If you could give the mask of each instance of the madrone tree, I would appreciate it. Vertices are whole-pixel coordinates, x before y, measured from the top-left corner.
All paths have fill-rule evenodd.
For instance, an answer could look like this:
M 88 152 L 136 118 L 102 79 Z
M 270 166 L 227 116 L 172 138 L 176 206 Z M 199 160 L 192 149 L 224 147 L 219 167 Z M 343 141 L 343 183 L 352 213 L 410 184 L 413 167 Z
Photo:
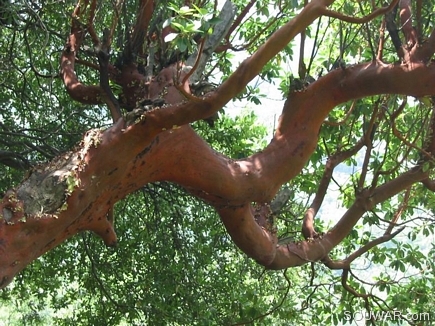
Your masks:
M 317 262 L 342 271 L 342 284 L 349 292 L 368 300 L 369 294 L 358 293 L 347 283 L 353 261 L 378 245 L 394 238 L 409 224 L 400 215 L 411 208 L 410 201 L 423 191 L 429 199 L 435 189 L 433 178 L 435 147 L 435 118 L 431 96 L 435 95 L 435 66 L 432 60 L 435 44 L 431 1 L 393 0 L 386 4 L 379 1 L 350 2 L 327 0 L 297 1 L 226 1 L 221 10 L 217 10 L 218 1 L 161 1 L 141 0 L 136 2 L 81 0 L 71 6 L 61 22 L 69 32 L 64 35 L 45 22 L 46 16 L 60 5 L 35 2 L 22 8 L 14 2 L 2 2 L 1 36 L 15 40 L 14 31 L 24 32 L 22 47 L 35 57 L 39 50 L 27 37 L 33 30 L 44 29 L 47 43 L 60 37 L 66 40 L 61 51 L 50 48 L 58 57 L 58 63 L 50 60 L 51 54 L 38 66 L 33 62 L 21 62 L 34 76 L 62 80 L 65 92 L 51 95 L 54 101 L 67 96 L 88 108 L 105 106 L 114 122 L 109 128 L 88 130 L 80 143 L 61 153 L 55 147 L 44 148 L 27 143 L 27 147 L 47 157 L 59 154 L 47 162 L 37 164 L 31 151 L 16 152 L 12 145 L 1 151 L 0 162 L 12 169 L 24 169 L 28 171 L 22 183 L 5 192 L 0 207 L 0 287 L 6 287 L 19 272 L 35 259 L 81 231 L 92 230 L 110 247 L 117 243 L 113 205 L 128 195 L 150 183 L 161 181 L 176 183 L 214 208 L 235 244 L 247 255 L 266 268 L 276 270 Z M 227 157 L 213 150 L 191 127 L 191 123 L 204 119 L 213 126 L 218 112 L 230 101 L 253 88 L 247 84 L 258 76 L 269 81 L 292 53 L 288 44 L 301 35 L 298 76 L 289 76 L 281 85 L 287 97 L 271 141 L 263 150 L 244 158 Z M 285 188 L 279 193 L 281 186 L 301 176 L 301 171 L 318 175 L 318 183 L 311 186 L 313 198 L 300 223 L 302 237 L 284 241 L 278 239 L 280 214 L 284 203 L 295 197 Z M 351 180 L 352 187 L 341 188 L 343 205 L 348 209 L 330 229 L 316 230 L 315 221 L 333 177 L 334 169 L 342 162 L 350 162 L 359 168 Z M 330 253 L 353 231 L 356 224 L 366 218 L 383 227 L 383 232 L 370 237 L 346 257 L 336 257 Z M 11 45 L 2 67 L 3 79 L 19 66 Z M 229 54 L 245 49 L 250 55 L 237 67 L 229 69 Z M 334 48 L 321 49 L 330 35 L 321 31 L 332 26 L 336 29 Z M 303 60 L 307 33 L 313 42 L 310 60 Z M 16 103 L 4 101 L 3 108 L 13 115 Z M 4 134 L 13 135 L 14 131 L 1 122 Z M 388 213 L 378 208 L 386 202 L 392 207 Z M 44 103 L 38 114 L 50 109 L 50 103 Z M 320 170 L 303 170 L 308 162 Z M 4 95 L 17 90 L 4 87 Z M 329 53 L 322 61 L 315 55 Z M 335 136 L 325 141 L 324 133 Z M 36 100 L 27 95 L 22 101 Z M 41 90 L 50 87 L 41 83 Z

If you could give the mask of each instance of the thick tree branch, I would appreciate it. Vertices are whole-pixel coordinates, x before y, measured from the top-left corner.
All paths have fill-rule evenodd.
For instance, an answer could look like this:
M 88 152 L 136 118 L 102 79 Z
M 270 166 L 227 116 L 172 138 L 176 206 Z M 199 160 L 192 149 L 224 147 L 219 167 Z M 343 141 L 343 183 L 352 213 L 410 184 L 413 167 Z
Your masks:
M 140 0 L 138 12 L 136 19 L 136 21 L 131 39 L 131 44 L 126 45 L 126 49 L 130 49 L 131 52 L 127 53 L 124 57 L 125 63 L 135 62 L 135 58 L 137 54 L 143 54 L 143 47 L 146 37 L 149 26 L 154 9 L 154 0 Z
M 427 178 L 422 180 L 422 184 L 429 190 L 433 192 L 435 192 L 435 180 L 434 180 Z
M 79 149 L 58 158 L 49 164 L 34 171 L 29 178 L 13 192 L 8 193 L 0 204 L 0 285 L 4 286 L 31 261 L 78 232 L 90 229 L 102 237 L 108 245 L 117 241 L 112 226 L 105 216 L 113 204 L 133 191 L 150 182 L 164 180 L 178 183 L 216 208 L 231 236 L 240 248 L 250 256 L 271 269 L 284 268 L 322 259 L 343 239 L 366 211 L 411 185 L 429 177 L 421 168 L 417 167 L 373 190 L 362 191 L 353 205 L 334 227 L 319 240 L 277 246 L 273 226 L 268 224 L 268 205 L 281 185 L 290 180 L 299 173 L 316 147 L 319 129 L 329 112 L 338 104 L 366 96 L 394 93 L 414 96 L 435 95 L 435 68 L 433 64 L 418 63 L 411 65 L 385 65 L 379 62 L 357 65 L 332 71 L 303 90 L 289 95 L 272 142 L 262 151 L 242 160 L 233 160 L 213 151 L 187 124 L 210 116 L 241 91 L 246 85 L 278 51 L 319 16 L 324 8 L 332 2 L 317 0 L 309 3 L 296 18 L 279 30 L 254 54 L 242 63 L 233 75 L 217 90 L 199 101 L 184 102 L 173 81 L 183 79 L 182 73 L 175 66 L 163 71 L 157 84 L 150 84 L 150 89 L 156 97 L 173 98 L 166 107 L 147 111 L 126 128 L 122 119 L 105 131 L 92 131 L 87 134 Z M 62 57 L 64 80 L 74 79 L 74 53 L 78 34 L 72 33 L 69 44 Z M 257 210 L 251 206 L 252 201 L 259 203 L 261 209 Z
M 61 55 L 60 62 L 60 74 L 67 91 L 71 98 L 85 104 L 102 104 L 101 95 L 102 89 L 98 86 L 84 86 L 79 80 L 75 72 L 75 59 L 84 36 L 85 30 L 80 24 L 78 18 L 81 14 L 80 9 L 80 5 L 75 9 L 75 14 L 72 21 L 71 33 Z
M 423 1 L 421 0 L 416 0 L 416 23 L 417 21 L 416 27 L 417 25 L 416 30 L 418 39 L 418 43 L 422 43 L 422 39 L 423 35 L 422 34 L 423 30 L 422 25 L 423 27 L 422 20 L 422 9 Z
M 304 30 L 317 18 L 321 15 L 324 8 L 332 3 L 332 0 L 314 0 L 307 5 L 296 17 L 279 29 L 250 57 L 242 62 L 233 74 L 219 87 L 218 91 L 220 96 L 216 99 L 220 108 L 224 106 L 229 100 L 233 98 L 244 89 L 249 82 L 259 73 L 264 65 L 270 60 L 298 34 Z M 216 112 L 211 112 L 210 116 Z
M 283 268 L 321 259 L 347 234 L 365 211 L 415 182 L 427 178 L 427 174 L 415 169 L 380 187 L 368 196 L 359 199 L 337 225 L 320 240 L 276 247 L 274 237 L 269 235 L 270 229 L 259 226 L 255 219 L 255 213 L 250 206 L 251 202 L 266 203 L 272 200 L 278 188 L 299 173 L 316 146 L 318 130 L 330 110 L 340 103 L 367 95 L 392 92 L 419 96 L 435 92 L 435 67 L 426 65 L 409 67 L 405 65 L 390 66 L 373 63 L 333 71 L 309 86 L 305 91 L 291 94 L 287 101 L 275 136 L 271 143 L 261 152 L 242 160 L 232 160 L 216 153 L 186 125 L 180 128 L 176 127 L 195 120 L 211 107 L 216 108 L 220 101 L 214 101 L 217 92 L 201 101 L 169 106 L 147 112 L 133 125 L 125 129 L 122 119 L 105 132 L 92 132 L 87 135 L 80 151 L 58 159 L 58 163 L 53 163 L 32 173 L 34 179 L 17 188 L 17 192 L 6 196 L 1 205 L 0 238 L 2 242 L 0 260 L 0 278 L 5 286 L 13 276 L 31 261 L 79 231 L 90 229 L 102 236 L 109 245 L 116 241 L 111 224 L 106 220 L 106 214 L 115 202 L 147 183 L 160 180 L 172 181 L 182 185 L 217 208 L 231 236 L 244 251 L 270 268 Z M 53 204 L 41 211 L 40 200 L 31 200 L 32 196 L 24 196 L 20 189 L 26 189 L 33 184 L 41 195 L 51 192 L 40 189 L 41 179 L 61 185 L 52 200 Z M 63 166 L 63 173 L 56 172 Z M 70 189 L 65 197 L 65 189 Z

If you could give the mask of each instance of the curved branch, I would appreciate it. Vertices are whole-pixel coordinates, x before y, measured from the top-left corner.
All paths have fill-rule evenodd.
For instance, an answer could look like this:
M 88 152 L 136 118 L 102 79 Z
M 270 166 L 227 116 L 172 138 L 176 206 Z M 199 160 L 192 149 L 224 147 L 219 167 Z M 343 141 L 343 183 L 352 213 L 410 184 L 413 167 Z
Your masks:
M 93 85 L 89 86 L 83 85 L 79 80 L 75 72 L 75 57 L 79 50 L 85 31 L 80 25 L 79 20 L 75 17 L 80 17 L 80 5 L 75 10 L 73 19 L 72 20 L 71 32 L 60 58 L 60 75 L 63 82 L 69 95 L 75 100 L 85 104 L 100 104 L 102 103 L 100 95 L 103 90 L 98 86 Z
M 397 12 L 397 7 L 396 7 L 391 11 L 389 12 L 385 15 L 386 27 L 390 36 L 392 42 L 399 57 L 399 58 L 403 59 L 405 54 L 402 46 L 402 42 L 399 35 L 397 25 L 396 27 L 395 19 Z
M 375 122 L 378 116 L 379 103 L 377 103 L 371 115 L 370 121 L 364 134 L 364 138 L 366 147 L 366 150 L 362 164 L 360 175 L 358 180 L 357 187 L 358 191 L 364 188 L 366 180 L 367 173 L 369 168 L 369 164 L 372 150 L 373 150 L 373 139 L 376 131 L 376 127 Z
M 321 239 L 277 246 L 273 226 L 267 223 L 268 213 L 266 203 L 270 202 L 281 185 L 299 173 L 316 147 L 318 131 L 328 114 L 336 105 L 364 96 L 393 93 L 419 96 L 435 94 L 435 64 L 391 65 L 373 62 L 332 71 L 307 87 L 304 91 L 291 93 L 286 101 L 273 141 L 262 151 L 242 160 L 232 160 L 213 151 L 187 124 L 212 115 L 238 93 L 284 45 L 322 13 L 322 8 L 332 1 L 314 0 L 307 5 L 297 17 L 275 33 L 256 53 L 242 63 L 233 75 L 217 90 L 200 100 L 180 104 L 179 99 L 166 107 L 151 109 L 140 116 L 127 129 L 121 119 L 105 132 L 93 131 L 87 134 L 79 150 L 60 157 L 55 161 L 35 171 L 30 179 L 17 188 L 17 193 L 8 193 L 0 204 L 1 219 L 0 226 L 0 286 L 5 286 L 13 276 L 32 260 L 78 232 L 90 229 L 97 233 L 109 244 L 117 240 L 113 228 L 105 216 L 114 203 L 149 182 L 165 180 L 178 183 L 216 207 L 232 237 L 241 249 L 270 269 L 284 268 L 322 259 L 344 238 L 367 210 L 413 184 L 427 178 L 428 174 L 417 167 L 373 190 L 363 191 L 348 211 L 332 229 Z M 76 36 L 73 32 L 69 47 L 64 51 L 63 64 L 73 69 Z M 35 200 L 34 195 L 52 195 L 52 204 L 41 208 L 41 197 Z M 252 208 L 251 202 L 263 204 L 260 213 Z M 41 181 L 47 181 L 47 190 L 41 189 Z M 174 91 L 181 97 L 172 85 L 167 92 Z M 29 188 L 34 190 L 27 196 Z
M 117 240 L 112 226 L 105 216 L 115 202 L 147 183 L 162 180 L 172 181 L 182 185 L 198 196 L 211 203 L 219 212 L 233 239 L 237 239 L 237 244 L 253 258 L 273 269 L 299 265 L 324 258 L 333 247 L 345 237 L 364 212 L 414 183 L 427 178 L 427 173 L 415 168 L 358 199 L 332 230 L 319 240 L 276 246 L 276 238 L 271 227 L 258 225 L 255 219 L 256 212 L 249 206 L 251 202 L 266 203 L 271 201 L 280 185 L 299 173 L 316 146 L 318 129 L 326 116 L 337 104 L 366 95 L 395 92 L 416 95 L 433 94 L 435 90 L 435 67 L 426 65 L 409 67 L 405 65 L 388 66 L 372 63 L 333 71 L 313 83 L 303 92 L 292 93 L 285 105 L 276 134 L 270 144 L 261 152 L 242 160 L 232 160 L 216 153 L 186 125 L 180 128 L 174 126 L 183 124 L 216 108 L 220 103 L 215 94 L 220 95 L 220 90 L 201 101 L 174 105 L 149 111 L 134 124 L 125 129 L 122 119 L 104 132 L 94 132 L 87 135 L 80 150 L 76 153 L 57 158 L 63 163 L 53 163 L 47 166 L 47 170 L 35 171 L 32 176 L 49 180 L 47 176 L 59 177 L 63 174 L 74 188 L 65 200 L 65 183 L 60 183 L 57 199 L 49 209 L 40 213 L 40 199 L 32 200 L 32 196 L 8 194 L 0 205 L 3 217 L 0 221 L 0 279 L 4 287 L 13 276 L 31 261 L 79 231 L 89 229 L 98 233 L 109 244 Z M 32 183 L 32 179 L 16 189 L 19 194 L 31 185 L 36 187 L 34 194 L 45 194 L 40 182 Z M 62 166 L 66 167 L 61 174 L 57 172 Z M 75 184 L 68 175 L 80 181 Z
M 94 26 L 95 13 L 97 5 L 97 0 L 92 0 L 90 7 L 88 20 L 87 23 L 87 31 L 88 31 L 94 46 L 98 46 L 100 43 L 100 41 L 95 31 Z
M 103 33 L 103 41 L 98 48 L 97 55 L 100 67 L 100 85 L 103 91 L 103 97 L 109 109 L 114 123 L 122 117 L 120 106 L 118 101 L 115 97 L 110 87 L 109 82 L 109 71 L 110 45 L 110 33 L 108 29 L 105 29 Z
M 252 7 L 257 1 L 258 0 L 251 0 L 245 7 L 242 11 L 237 17 L 229 28 L 225 38 L 228 44 L 229 40 L 229 38 L 231 35 L 235 30 L 241 23 L 244 18 L 248 13 Z
M 422 184 L 429 190 L 433 192 L 435 192 L 435 180 L 434 180 L 427 178 L 423 180 L 422 179 Z
M 381 26 L 379 32 L 379 37 L 378 48 L 376 56 L 376 60 L 377 60 L 381 61 L 383 58 L 383 53 L 385 42 L 385 33 L 386 23 L 386 19 L 384 18 L 381 24 Z
M 193 74 L 198 68 L 200 63 L 200 59 L 203 53 L 205 43 L 206 39 L 204 38 L 203 38 L 200 43 L 200 44 L 199 48 L 197 52 L 197 56 L 193 65 L 189 71 L 184 77 L 181 83 L 181 84 L 185 84 Z
M 366 308 L 369 309 L 370 306 L 368 305 L 367 301 L 370 296 L 371 298 L 371 293 L 363 293 L 359 292 L 351 286 L 348 282 L 348 278 L 350 270 L 346 268 L 343 272 L 341 279 L 341 283 L 344 289 L 345 289 L 354 296 L 357 297 L 363 298 L 366 304 Z M 370 310 L 368 310 L 370 317 L 371 315 L 370 320 L 371 320 L 373 324 L 375 322 L 374 318 L 370 312 Z
M 325 166 L 324 172 L 319 185 L 313 201 L 308 210 L 306 211 L 303 219 L 302 232 L 305 238 L 316 238 L 317 234 L 314 228 L 314 219 L 323 202 L 325 196 L 334 170 L 336 166 L 357 153 L 364 145 L 366 142 L 364 136 L 351 148 L 345 151 L 337 152 L 329 157 Z
M 341 121 L 330 121 L 329 119 L 325 121 L 326 126 L 327 125 L 334 126 L 340 126 L 346 123 L 349 118 L 356 107 L 356 101 L 353 101 L 350 108 L 349 109 Z
M 124 0 L 117 0 L 116 3 L 113 4 L 114 10 L 114 18 L 112 19 L 112 23 L 109 34 L 107 44 L 108 42 L 108 44 L 110 48 L 114 37 L 115 31 L 120 17 L 120 13 L 121 9 L 124 4 Z
M 353 17 L 344 15 L 335 11 L 330 10 L 325 8 L 321 14 L 332 18 L 340 19 L 339 20 L 351 23 L 361 24 L 366 23 L 381 15 L 385 14 L 392 10 L 399 2 L 399 0 L 393 0 L 388 6 L 376 9 L 373 12 L 366 16 L 362 17 Z
M 124 49 L 130 49 L 131 52 L 125 53 L 124 59 L 127 64 L 134 61 L 137 54 L 143 54 L 143 45 L 145 41 L 148 29 L 154 10 L 154 0 L 140 0 L 136 21 L 131 39 L 130 40 L 131 44 L 127 45 Z
M 298 15 L 274 33 L 271 36 L 252 56 L 242 62 L 230 77 L 223 83 L 219 89 L 220 96 L 218 105 L 222 107 L 244 89 L 249 82 L 258 74 L 266 63 L 270 60 L 294 38 L 298 34 L 304 30 L 316 19 L 321 16 L 325 7 L 334 1 L 328 0 L 314 0 L 307 5 Z M 213 112 L 207 116 L 212 116 Z
M 30 162 L 23 156 L 18 153 L 10 151 L 0 150 L 0 164 L 3 164 L 12 168 L 20 170 L 25 170 L 30 168 L 31 166 Z
M 429 36 L 427 40 L 418 46 L 413 48 L 411 52 L 413 61 L 417 62 L 419 61 L 427 63 L 430 62 L 435 52 L 435 30 L 433 30 Z
M 276 248 L 276 255 L 274 261 L 266 268 L 274 269 L 278 269 L 301 265 L 308 262 L 322 260 L 326 258 L 327 253 L 345 238 L 365 212 L 372 209 L 376 205 L 393 196 L 415 183 L 427 177 L 427 173 L 422 171 L 420 167 L 416 167 L 399 176 L 395 179 L 380 186 L 371 193 L 367 191 L 362 193 L 334 227 L 320 239 L 314 241 L 290 244 Z M 340 268 L 346 267 L 344 263 Z
M 323 263 L 330 269 L 350 269 L 350 266 L 353 261 L 367 252 L 374 247 L 382 243 L 388 242 L 405 229 L 405 227 L 403 227 L 392 233 L 386 232 L 382 236 L 370 241 L 360 248 L 354 252 L 345 259 L 336 261 L 337 260 L 332 260 L 328 257 L 323 259 Z

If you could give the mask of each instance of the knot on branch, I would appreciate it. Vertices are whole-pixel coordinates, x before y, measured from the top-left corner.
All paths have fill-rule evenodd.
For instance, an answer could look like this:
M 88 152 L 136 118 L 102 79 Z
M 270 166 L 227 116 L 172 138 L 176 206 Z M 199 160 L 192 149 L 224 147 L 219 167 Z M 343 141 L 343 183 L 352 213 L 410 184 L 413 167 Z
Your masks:
M 89 229 L 95 233 L 100 237 L 101 237 L 107 247 L 115 247 L 117 244 L 117 237 L 114 229 L 113 220 L 113 211 L 111 208 L 107 214 L 107 218 L 103 217 L 95 219 L 95 223 L 89 225 Z

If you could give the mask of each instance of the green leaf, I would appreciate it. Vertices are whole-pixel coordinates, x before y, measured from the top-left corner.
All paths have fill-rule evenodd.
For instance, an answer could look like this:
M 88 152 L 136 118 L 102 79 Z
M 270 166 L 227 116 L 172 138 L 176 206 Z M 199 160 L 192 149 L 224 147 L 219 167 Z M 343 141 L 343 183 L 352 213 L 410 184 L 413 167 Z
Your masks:
M 188 46 L 188 43 L 186 39 L 179 37 L 178 39 L 177 37 L 175 43 L 177 48 L 182 52 L 186 51 Z

